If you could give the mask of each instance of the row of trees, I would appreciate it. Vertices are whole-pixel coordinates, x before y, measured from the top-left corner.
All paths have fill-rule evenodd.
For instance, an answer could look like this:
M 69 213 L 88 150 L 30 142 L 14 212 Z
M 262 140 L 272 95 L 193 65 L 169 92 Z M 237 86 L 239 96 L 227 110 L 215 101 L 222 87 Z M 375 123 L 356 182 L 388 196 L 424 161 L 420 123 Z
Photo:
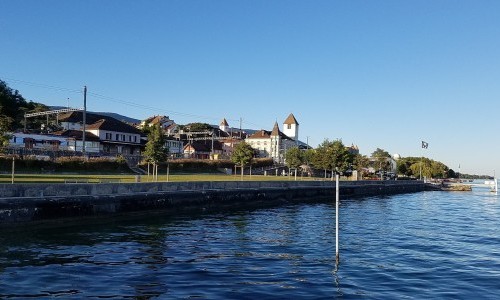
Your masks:
M 286 153 L 285 158 L 287 166 L 292 169 L 307 168 L 306 166 L 311 166 L 317 169 L 324 170 L 325 178 L 328 172 L 342 174 L 348 174 L 352 171 L 356 170 L 366 176 L 367 169 L 371 166 L 374 170 L 388 171 L 391 167 L 391 155 L 385 150 L 378 148 L 371 154 L 371 159 L 364 155 L 351 153 L 341 140 L 332 141 L 326 140 L 315 149 L 301 150 L 296 147 L 289 149 Z M 397 161 L 397 174 L 410 177 L 418 177 L 421 175 L 430 178 L 453 178 L 457 176 L 455 172 L 442 163 L 428 158 L 412 157 L 402 158 Z M 249 144 L 243 142 L 237 145 L 233 154 L 232 161 L 239 166 L 244 166 L 249 164 L 254 154 L 254 151 Z

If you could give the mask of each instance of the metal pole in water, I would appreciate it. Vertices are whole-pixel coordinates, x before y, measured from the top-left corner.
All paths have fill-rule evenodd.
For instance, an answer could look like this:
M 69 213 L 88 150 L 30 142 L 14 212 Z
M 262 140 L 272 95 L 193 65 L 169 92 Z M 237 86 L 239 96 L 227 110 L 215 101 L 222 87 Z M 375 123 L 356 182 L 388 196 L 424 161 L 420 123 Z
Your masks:
M 495 188 L 495 192 L 497 196 L 498 194 L 498 180 L 496 177 L 494 180 Z
M 336 174 L 336 264 L 340 263 L 339 262 L 339 176 L 340 175 Z

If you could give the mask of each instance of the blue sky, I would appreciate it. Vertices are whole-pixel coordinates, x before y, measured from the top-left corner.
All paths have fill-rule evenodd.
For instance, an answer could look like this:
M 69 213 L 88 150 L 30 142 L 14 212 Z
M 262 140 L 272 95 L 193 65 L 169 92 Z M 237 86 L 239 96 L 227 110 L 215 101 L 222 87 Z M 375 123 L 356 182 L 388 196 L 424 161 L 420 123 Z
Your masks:
M 167 115 L 180 124 L 199 121 L 216 124 L 224 117 L 237 128 L 241 117 L 245 128 L 271 130 L 276 119 L 280 124 L 292 111 L 300 123 L 300 138 L 315 147 L 325 139 L 341 139 L 346 144 L 357 143 L 362 154 L 370 155 L 377 147 L 404 156 L 428 156 L 464 173 L 493 175 L 493 170 L 500 170 L 500 1 L 431 0 L 413 1 L 257 1 L 187 1 L 123 1 L 1 0 L 0 5 L 1 16 L 0 78 L 28 99 L 50 105 L 70 106 L 83 106 L 82 86 L 88 85 L 88 110 L 111 111 L 140 119 L 153 115 Z M 429 142 L 429 148 L 423 151 L 420 146 L 421 139 Z

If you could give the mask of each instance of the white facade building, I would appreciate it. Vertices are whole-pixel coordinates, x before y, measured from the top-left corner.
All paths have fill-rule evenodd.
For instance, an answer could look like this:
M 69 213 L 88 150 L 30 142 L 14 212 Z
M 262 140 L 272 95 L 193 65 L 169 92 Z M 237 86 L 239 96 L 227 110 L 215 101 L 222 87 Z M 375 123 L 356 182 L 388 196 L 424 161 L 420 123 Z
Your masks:
M 297 147 L 298 141 L 290 137 L 286 134 L 280 131 L 278 124 L 276 121 L 272 131 L 260 130 L 251 135 L 244 140 L 259 152 L 258 157 L 268 157 L 273 158 L 274 161 L 280 163 L 284 163 L 285 154 L 288 148 Z M 292 113 L 290 116 L 284 121 L 284 128 L 287 128 L 288 132 L 294 134 L 295 137 L 298 137 L 298 123 Z

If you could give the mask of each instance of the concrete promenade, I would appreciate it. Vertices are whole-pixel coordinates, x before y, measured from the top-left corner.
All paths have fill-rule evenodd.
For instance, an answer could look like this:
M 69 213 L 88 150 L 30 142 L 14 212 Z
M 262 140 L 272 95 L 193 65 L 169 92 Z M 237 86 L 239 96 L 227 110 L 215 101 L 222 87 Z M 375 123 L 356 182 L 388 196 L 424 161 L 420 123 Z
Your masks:
M 335 181 L 226 181 L 224 182 L 169 182 L 147 183 L 111 183 L 93 184 L 85 183 L 63 184 L 0 184 L 0 226 L 7 226 L 60 220 L 140 213 L 173 213 L 181 211 L 204 211 L 214 209 L 233 209 L 249 207 L 267 207 L 289 203 L 334 201 L 335 189 Z M 427 189 L 427 185 L 420 181 L 340 181 L 340 198 L 418 192 Z

